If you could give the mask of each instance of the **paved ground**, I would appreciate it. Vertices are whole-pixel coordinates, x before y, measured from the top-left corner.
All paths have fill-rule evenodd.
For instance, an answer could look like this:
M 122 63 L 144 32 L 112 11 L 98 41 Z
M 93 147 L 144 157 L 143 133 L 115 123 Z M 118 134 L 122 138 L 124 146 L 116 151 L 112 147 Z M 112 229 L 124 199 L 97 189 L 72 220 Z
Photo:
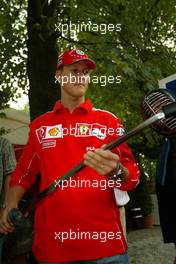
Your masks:
M 128 232 L 127 237 L 129 249 L 128 251 L 130 259 L 130 264 L 173 264 L 173 260 L 175 255 L 175 249 L 173 244 L 164 244 L 162 238 L 160 227 L 155 227 L 152 229 L 142 229 Z

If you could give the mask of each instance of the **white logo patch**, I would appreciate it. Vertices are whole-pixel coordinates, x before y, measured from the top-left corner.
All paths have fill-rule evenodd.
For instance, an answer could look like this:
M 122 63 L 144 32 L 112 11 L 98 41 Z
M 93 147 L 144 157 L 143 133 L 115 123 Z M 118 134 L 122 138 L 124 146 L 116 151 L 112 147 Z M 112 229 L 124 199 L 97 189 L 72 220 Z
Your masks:
M 93 128 L 95 129 L 92 129 L 91 134 L 92 136 L 96 136 L 97 138 L 104 139 L 106 136 L 106 134 L 101 132 L 101 129 L 97 128 Z
M 59 125 L 49 126 L 43 126 L 36 130 L 36 132 L 38 139 L 40 143 L 47 139 L 60 138 L 64 137 L 62 135 L 62 126 L 60 123 Z

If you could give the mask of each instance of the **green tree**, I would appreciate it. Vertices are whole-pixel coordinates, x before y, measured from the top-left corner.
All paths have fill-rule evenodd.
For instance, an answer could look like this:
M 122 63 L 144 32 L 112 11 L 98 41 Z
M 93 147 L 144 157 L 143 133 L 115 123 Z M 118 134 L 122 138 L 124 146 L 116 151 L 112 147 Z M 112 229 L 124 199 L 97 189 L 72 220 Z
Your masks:
M 21 93 L 26 91 L 27 83 L 26 65 L 27 51 L 25 43 L 27 36 L 27 32 L 25 22 L 26 17 L 27 13 L 26 11 L 27 5 L 27 1 L 17 1 L 13 0 L 9 1 L 1 0 L 0 5 L 0 51 L 1 49 L 0 58 L 0 66 L 1 70 L 0 81 L 0 109 L 7 107 L 10 99 L 14 100 L 20 97 Z
M 175 57 L 175 32 L 174 28 L 175 24 L 176 9 L 174 1 L 166 2 L 162 0 L 158 1 L 154 0 L 146 1 L 132 0 L 134 1 L 88 1 L 84 3 L 81 1 L 77 1 L 77 5 L 73 8 L 73 6 L 65 5 L 65 9 L 68 11 L 67 17 L 62 17 L 61 22 L 69 25 L 70 22 L 78 24 L 85 23 L 91 23 L 98 24 L 99 28 L 104 24 L 112 24 L 116 25 L 121 22 L 122 27 L 121 31 L 113 31 L 103 34 L 99 31 L 77 31 L 76 38 L 73 31 L 64 32 L 64 37 L 62 34 L 62 39 L 66 43 L 72 44 L 72 47 L 78 45 L 86 50 L 90 53 L 97 63 L 98 69 L 96 73 L 99 76 L 103 75 L 108 76 L 121 76 L 121 84 L 114 83 L 105 85 L 95 84 L 91 84 L 89 96 L 91 97 L 96 106 L 106 108 L 121 117 L 127 131 L 142 121 L 141 112 L 141 102 L 147 92 L 158 88 L 158 80 L 175 72 L 176 68 Z M 130 143 L 135 153 L 143 153 L 151 158 L 156 158 L 160 147 L 160 141 L 162 141 L 162 137 L 158 137 L 156 133 L 150 129 L 131 140 Z
M 89 94 L 95 105 L 112 111 L 120 117 L 127 131 L 142 121 L 141 113 L 141 101 L 146 93 L 158 87 L 157 80 L 175 72 L 176 68 L 175 55 L 175 31 L 176 11 L 175 1 L 153 0 L 144 1 L 136 0 L 108 0 L 84 1 L 76 0 L 72 1 L 68 0 L 60 1 L 53 0 L 49 1 L 40 0 L 30 1 L 25 0 L 8 2 L 3 0 L 3 12 L 0 17 L 1 29 L 2 49 L 5 53 L 1 53 L 2 73 L 2 80 L 4 84 L 0 89 L 2 101 L 7 102 L 10 97 L 18 96 L 19 92 L 18 88 L 26 89 L 28 81 L 26 73 L 26 58 L 27 60 L 27 70 L 29 81 L 29 103 L 32 118 L 50 109 L 58 96 L 58 84 L 54 83 L 54 75 L 57 58 L 57 51 L 61 51 L 66 48 L 77 47 L 86 50 L 97 63 L 97 71 L 92 74 L 101 77 L 113 76 L 121 79 L 120 83 L 113 82 L 104 84 L 105 79 L 101 78 L 101 83 L 91 83 Z M 158 135 L 150 130 L 129 141 L 136 154 L 141 152 L 152 158 L 156 158 L 160 141 Z M 92 25 L 91 30 L 82 30 L 78 27 L 83 24 Z M 14 64 L 13 60 L 14 56 L 23 58 L 21 63 Z M 18 78 L 18 86 L 11 77 Z M 107 30 L 107 25 L 111 25 L 111 29 Z M 18 48 L 13 48 L 12 41 Z M 15 71 L 20 72 L 19 78 Z M 11 37 L 12 29 L 15 34 Z M 116 26 L 112 31 L 112 25 Z M 71 29 L 70 23 L 74 24 Z M 28 32 L 26 29 L 26 18 Z M 8 23 L 4 26 L 6 19 Z M 98 29 L 94 25 L 98 25 Z

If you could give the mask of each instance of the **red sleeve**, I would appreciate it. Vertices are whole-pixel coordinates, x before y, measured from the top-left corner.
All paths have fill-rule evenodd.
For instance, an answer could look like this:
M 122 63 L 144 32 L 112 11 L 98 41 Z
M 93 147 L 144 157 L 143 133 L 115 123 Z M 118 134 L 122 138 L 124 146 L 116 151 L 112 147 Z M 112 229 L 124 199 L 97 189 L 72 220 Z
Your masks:
M 12 174 L 11 180 L 10 182 L 10 186 L 16 186 L 16 185 L 20 186 L 26 190 L 35 182 L 37 173 L 39 172 L 38 157 L 37 153 L 35 149 L 35 136 L 33 128 L 32 130 L 32 125 L 30 125 L 30 131 L 28 141 L 18 162 L 15 170 Z
M 139 181 L 140 173 L 138 166 L 132 153 L 126 142 L 124 142 L 113 150 L 114 153 L 118 154 L 120 158 L 120 162 L 121 162 L 123 166 L 127 168 L 129 172 L 129 178 L 127 182 L 123 183 L 119 189 L 123 190 L 121 191 L 126 191 L 130 190 L 134 188 L 138 185 Z M 117 118 L 116 120 L 111 123 L 112 125 L 114 122 L 114 128 L 115 132 L 111 138 L 111 141 L 116 139 L 124 134 L 124 129 L 122 124 L 121 124 L 119 119 Z

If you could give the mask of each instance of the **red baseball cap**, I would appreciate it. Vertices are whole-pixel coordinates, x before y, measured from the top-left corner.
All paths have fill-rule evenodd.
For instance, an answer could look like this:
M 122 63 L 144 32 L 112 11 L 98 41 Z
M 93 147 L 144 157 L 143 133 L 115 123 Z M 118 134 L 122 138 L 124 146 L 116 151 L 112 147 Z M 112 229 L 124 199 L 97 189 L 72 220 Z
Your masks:
M 85 61 L 89 69 L 95 69 L 96 67 L 96 65 L 94 61 L 88 58 L 88 55 L 86 54 L 82 51 L 78 49 L 70 49 L 72 50 L 67 50 L 65 51 L 59 56 L 57 65 L 57 69 L 59 69 L 61 66 L 68 65 L 81 61 Z

